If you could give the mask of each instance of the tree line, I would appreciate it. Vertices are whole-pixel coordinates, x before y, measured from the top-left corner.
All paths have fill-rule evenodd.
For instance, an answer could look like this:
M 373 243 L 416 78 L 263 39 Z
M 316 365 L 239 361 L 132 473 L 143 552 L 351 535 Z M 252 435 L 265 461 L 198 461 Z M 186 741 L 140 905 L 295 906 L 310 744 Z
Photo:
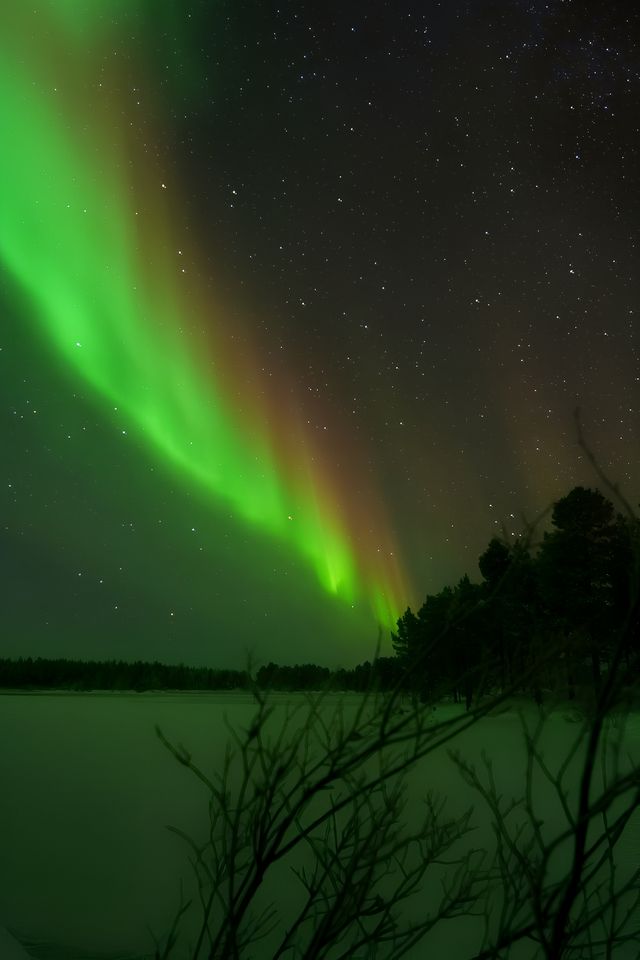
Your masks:
M 0 659 L 0 688 L 84 690 L 247 690 L 255 683 L 259 688 L 280 691 L 334 690 L 359 692 L 374 688 L 384 691 L 400 688 L 426 702 L 449 696 L 469 708 L 474 698 L 508 689 L 529 693 L 540 704 L 545 689 L 557 692 L 563 687 L 569 699 L 586 686 L 597 692 L 616 638 L 629 616 L 636 617 L 626 630 L 625 667 L 632 674 L 640 668 L 640 627 L 634 597 L 640 529 L 637 519 L 617 513 L 600 491 L 578 487 L 552 505 L 551 528 L 536 545 L 529 536 L 491 540 L 478 561 L 482 581 L 475 583 L 466 574 L 455 584 L 428 596 L 415 614 L 408 606 L 391 638 L 395 656 L 380 656 L 349 669 L 333 669 L 310 663 L 282 665 L 271 662 L 260 667 L 252 679 L 248 672 L 141 661 L 90 661 L 38 658 Z M 557 646 L 558 660 L 545 662 L 545 653 Z
M 169 665 L 158 662 L 112 660 L 108 661 L 88 661 L 65 659 L 29 658 L 0 659 L 0 688 L 11 689 L 54 689 L 76 691 L 103 690 L 129 690 L 140 691 L 161 689 L 182 690 L 221 690 L 248 689 L 249 679 L 246 671 L 212 669 L 203 667 L 191 667 L 183 664 Z
M 262 689 L 278 691 L 309 691 L 322 690 L 362 692 L 374 685 L 382 689 L 391 689 L 401 676 L 401 668 L 396 657 L 379 657 L 372 662 L 366 661 L 351 669 L 340 668 L 336 670 L 314 664 L 279 665 L 272 662 L 260 667 L 252 679 L 246 671 L 187 666 L 183 664 L 169 665 L 156 661 L 87 661 L 60 658 L 56 659 L 27 657 L 15 659 L 0 658 L 0 689 L 50 689 L 76 691 L 107 690 L 140 692 L 154 690 L 251 690 L 255 684 Z
M 107 690 L 123 691 L 178 690 L 192 691 L 251 690 L 256 683 L 259 688 L 280 691 L 307 691 L 322 690 L 362 692 L 374 685 L 382 689 L 391 689 L 402 674 L 396 657 L 381 657 L 371 662 L 367 661 L 351 669 L 340 668 L 336 670 L 314 664 L 279 665 L 272 662 L 259 668 L 254 679 L 246 671 L 187 666 L 183 664 L 169 665 L 159 662 L 111 660 L 99 661 L 21 657 L 17 659 L 0 658 L 0 689 L 48 689 L 78 691 Z

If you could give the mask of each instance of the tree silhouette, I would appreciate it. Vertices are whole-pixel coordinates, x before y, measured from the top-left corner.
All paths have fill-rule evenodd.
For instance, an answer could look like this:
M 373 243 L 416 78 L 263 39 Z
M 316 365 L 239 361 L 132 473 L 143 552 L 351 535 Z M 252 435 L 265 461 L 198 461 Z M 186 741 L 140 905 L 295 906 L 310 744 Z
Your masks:
M 616 555 L 623 542 L 613 506 L 599 491 L 577 487 L 554 505 L 552 516 L 553 531 L 545 534 L 538 554 L 536 566 L 541 593 L 549 624 L 562 631 L 567 642 L 565 655 L 570 698 L 574 696 L 576 671 L 589 659 L 594 690 L 598 690 L 601 679 L 601 662 L 610 652 L 609 637 L 622 611 L 615 609 L 615 580 L 622 557 Z

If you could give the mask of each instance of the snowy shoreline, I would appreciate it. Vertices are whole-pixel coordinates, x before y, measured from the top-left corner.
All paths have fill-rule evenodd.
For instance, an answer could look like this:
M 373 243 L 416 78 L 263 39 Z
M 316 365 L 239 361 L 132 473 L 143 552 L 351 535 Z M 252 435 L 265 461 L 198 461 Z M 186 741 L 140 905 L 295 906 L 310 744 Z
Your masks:
M 256 707 L 251 694 L 244 691 L 148 691 L 141 693 L 42 690 L 0 692 L 0 721 L 9 731 L 4 759 L 5 787 L 0 806 L 3 821 L 4 869 L 0 878 L 0 921 L 26 943 L 49 944 L 47 957 L 83 959 L 102 950 L 115 956 L 148 953 L 147 924 L 159 933 L 175 906 L 180 877 L 190 883 L 190 867 L 184 846 L 166 828 L 167 822 L 192 830 L 203 829 L 207 810 L 199 782 L 191 780 L 157 740 L 153 727 L 157 722 L 170 739 L 187 744 L 194 756 L 210 766 L 221 762 L 229 733 L 225 720 L 245 728 Z M 491 753 L 500 787 L 506 796 L 520 795 L 524 782 L 524 755 L 519 711 L 530 728 L 540 715 L 533 699 L 513 697 L 503 702 L 462 735 L 460 745 L 470 762 L 480 763 L 483 749 Z M 418 766 L 410 779 L 410 818 L 421 810 L 423 792 L 432 784 L 448 798 L 449 810 L 468 804 L 470 795 L 462 788 L 458 770 L 442 748 Z M 553 702 L 549 695 L 542 714 L 550 721 L 543 740 L 549 762 L 557 762 L 579 731 L 580 705 L 568 700 Z M 620 852 L 627 868 L 640 856 L 640 826 L 636 815 Z M 444 700 L 438 703 L 430 716 L 433 723 L 466 717 L 464 705 Z M 341 701 L 352 711 L 363 695 L 334 693 L 325 698 L 330 713 Z M 492 836 L 484 809 L 477 806 L 478 841 L 487 844 Z M 306 694 L 275 693 L 272 698 L 278 710 L 288 702 L 303 706 Z M 635 710 L 625 724 L 630 745 L 640 743 L 638 716 Z M 38 949 L 11 953 L 0 938 L 2 960 L 25 960 Z
M 149 700 L 163 698 L 178 699 L 184 697 L 195 700 L 220 699 L 248 704 L 256 703 L 252 693 L 242 689 L 224 690 L 154 689 L 139 691 L 133 689 L 111 690 L 98 689 L 84 690 L 73 690 L 61 688 L 0 688 L 0 697 L 67 697 L 75 699 L 88 698 L 112 699 L 125 698 Z M 563 710 L 583 715 L 592 699 L 591 691 L 587 689 L 586 694 L 579 692 L 576 698 L 571 700 L 566 697 L 555 699 L 550 691 L 546 693 L 540 709 L 533 698 L 522 695 L 512 696 L 498 702 L 495 708 L 489 711 L 485 716 L 492 717 L 508 713 L 516 715 L 522 709 L 532 709 L 550 714 Z M 358 691 L 348 691 L 294 690 L 290 691 L 265 691 L 273 703 L 283 703 L 293 700 L 303 700 L 307 697 L 316 698 L 320 696 L 329 703 L 339 700 L 359 700 L 364 694 Z M 426 710 L 456 710 L 462 713 L 466 712 L 463 703 L 456 703 L 449 697 L 424 706 Z M 640 696 L 636 696 L 635 700 L 624 701 L 624 709 L 634 713 L 640 710 Z M 491 696 L 487 696 L 478 704 L 472 704 L 472 711 L 491 702 Z M 404 693 L 399 699 L 399 706 L 406 707 L 411 699 Z M 614 712 L 620 712 L 621 707 L 616 707 Z

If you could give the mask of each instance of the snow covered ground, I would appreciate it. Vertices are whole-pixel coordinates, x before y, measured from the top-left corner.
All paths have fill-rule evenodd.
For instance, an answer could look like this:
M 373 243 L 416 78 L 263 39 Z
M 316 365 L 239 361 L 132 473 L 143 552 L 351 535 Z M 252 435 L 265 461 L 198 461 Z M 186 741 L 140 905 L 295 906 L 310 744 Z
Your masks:
M 0 957 L 4 960 L 29 960 L 29 956 L 22 945 L 4 928 L 0 927 Z
M 171 758 L 153 734 L 157 722 L 172 741 L 182 741 L 206 768 L 219 765 L 228 736 L 223 715 L 235 725 L 245 726 L 253 713 L 253 702 L 244 694 L 0 695 L 0 729 L 8 732 L 0 761 L 3 789 L 0 793 L 0 924 L 30 940 L 29 954 L 44 960 L 83 960 L 100 956 L 129 957 L 153 953 L 151 933 L 164 934 L 178 902 L 181 877 L 189 890 L 191 871 L 183 842 L 164 828 L 172 823 L 195 833 L 205 828 L 206 794 L 194 777 Z M 523 795 L 525 756 L 516 704 L 504 713 L 487 718 L 462 736 L 458 745 L 466 758 L 479 764 L 483 748 L 493 758 L 497 783 L 505 796 Z M 458 770 L 443 751 L 424 760 L 411 776 L 408 815 L 420 811 L 425 791 L 434 787 L 449 798 L 448 814 L 476 803 L 478 829 L 472 838 L 475 847 L 491 840 L 491 826 L 478 798 L 463 785 Z M 433 933 L 431 956 L 467 957 L 478 937 L 478 926 L 460 921 Z M 571 709 L 563 708 L 549 718 L 542 741 L 550 764 L 559 759 L 577 729 Z M 620 871 L 640 862 L 640 817 L 636 811 L 620 848 Z M 625 745 L 640 760 L 640 714 L 630 715 Z M 24 960 L 25 952 L 4 931 L 0 944 L 0 960 Z M 447 703 L 436 708 L 437 720 L 459 713 L 464 709 Z M 551 824 L 559 811 L 544 810 L 545 820 Z M 524 703 L 525 712 L 533 719 L 536 707 Z M 540 804 L 552 802 L 541 793 Z

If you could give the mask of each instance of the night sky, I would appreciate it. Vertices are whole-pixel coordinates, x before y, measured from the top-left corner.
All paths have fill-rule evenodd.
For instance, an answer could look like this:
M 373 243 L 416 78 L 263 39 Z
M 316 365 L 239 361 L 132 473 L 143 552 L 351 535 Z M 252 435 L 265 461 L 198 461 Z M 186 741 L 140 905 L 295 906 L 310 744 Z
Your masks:
M 574 485 L 597 482 L 577 443 L 572 411 L 579 405 L 587 438 L 610 475 L 636 504 L 639 490 L 638 235 L 640 220 L 640 15 L 631 4 L 590 0 L 426 2 L 283 2 L 236 0 L 5 0 L 0 15 L 0 478 L 0 655 L 146 658 L 241 668 L 247 659 L 351 665 L 373 654 L 380 623 L 383 654 L 396 616 L 467 572 L 477 579 L 477 558 L 495 532 L 510 535 Z

